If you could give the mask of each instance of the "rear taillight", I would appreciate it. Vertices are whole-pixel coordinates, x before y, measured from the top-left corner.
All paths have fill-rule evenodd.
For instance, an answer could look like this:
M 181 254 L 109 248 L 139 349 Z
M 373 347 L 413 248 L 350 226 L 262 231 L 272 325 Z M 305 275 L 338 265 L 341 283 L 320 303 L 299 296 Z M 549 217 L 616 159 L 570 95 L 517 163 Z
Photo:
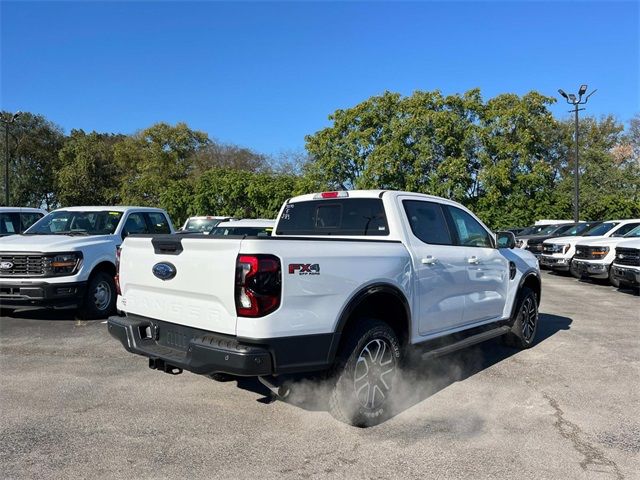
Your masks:
M 270 255 L 239 255 L 236 262 L 235 296 L 237 315 L 247 317 L 260 317 L 268 314 L 279 308 L 281 295 L 281 266 L 280 261 L 277 257 Z
M 116 274 L 114 278 L 115 283 L 116 287 L 116 291 L 118 295 L 121 295 L 121 291 L 119 279 L 119 273 L 120 261 L 121 249 L 120 247 L 116 247 Z

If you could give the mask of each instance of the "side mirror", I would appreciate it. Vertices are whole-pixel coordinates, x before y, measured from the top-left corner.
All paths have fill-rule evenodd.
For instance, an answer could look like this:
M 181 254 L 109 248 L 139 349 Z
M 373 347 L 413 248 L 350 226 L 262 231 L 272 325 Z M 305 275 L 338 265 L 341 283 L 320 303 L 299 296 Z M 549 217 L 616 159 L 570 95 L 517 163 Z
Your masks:
M 126 230 L 125 230 L 123 229 L 121 233 L 121 237 L 123 241 L 129 234 Z
M 507 248 L 511 249 L 515 248 L 516 244 L 516 240 L 515 236 L 512 232 L 508 231 L 499 231 L 501 232 L 496 232 L 496 236 L 497 248 Z

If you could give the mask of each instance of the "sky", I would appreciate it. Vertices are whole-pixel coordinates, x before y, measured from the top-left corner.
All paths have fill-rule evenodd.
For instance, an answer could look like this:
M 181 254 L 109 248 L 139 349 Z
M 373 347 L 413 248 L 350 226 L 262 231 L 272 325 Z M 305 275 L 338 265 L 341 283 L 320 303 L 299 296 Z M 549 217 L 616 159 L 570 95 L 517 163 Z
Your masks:
M 330 125 L 328 115 L 340 108 L 347 108 L 387 90 L 409 95 L 416 90 L 440 90 L 445 94 L 460 93 L 479 86 L 485 99 L 507 92 L 522 94 L 532 90 L 558 98 L 557 88 L 576 93 L 582 82 L 598 90 L 587 105 L 587 115 L 613 114 L 624 123 L 640 110 L 640 2 L 543 2 L 539 1 L 447 2 L 256 2 L 22 2 L 0 1 L 0 109 L 41 113 L 68 132 L 73 128 L 129 134 L 158 122 L 184 122 L 222 142 L 234 143 L 269 155 L 304 149 L 304 137 Z M 566 118 L 569 107 L 562 101 L 550 107 L 557 118 Z

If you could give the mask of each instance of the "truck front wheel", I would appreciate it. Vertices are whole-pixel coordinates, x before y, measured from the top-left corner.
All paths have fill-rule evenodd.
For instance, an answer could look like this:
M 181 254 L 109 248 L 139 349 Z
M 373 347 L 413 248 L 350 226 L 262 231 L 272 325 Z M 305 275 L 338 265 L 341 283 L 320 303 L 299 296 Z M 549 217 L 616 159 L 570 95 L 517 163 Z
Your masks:
M 381 423 L 392 414 L 393 387 L 400 361 L 401 351 L 400 344 L 394 331 L 387 323 L 377 320 L 367 319 L 359 322 L 346 334 L 345 341 L 338 354 L 335 373 L 335 384 L 330 398 L 329 411 L 337 419 L 345 423 L 360 427 L 368 427 Z
M 511 331 L 503 336 L 504 343 L 509 346 L 521 349 L 526 349 L 531 347 L 534 342 L 538 324 L 538 308 L 536 294 L 529 287 L 523 287 L 520 292 L 516 314 Z
M 105 318 L 114 313 L 116 304 L 116 291 L 115 282 L 112 276 L 103 271 L 99 271 L 90 277 L 81 307 L 79 311 L 80 317 L 84 319 L 92 319 Z

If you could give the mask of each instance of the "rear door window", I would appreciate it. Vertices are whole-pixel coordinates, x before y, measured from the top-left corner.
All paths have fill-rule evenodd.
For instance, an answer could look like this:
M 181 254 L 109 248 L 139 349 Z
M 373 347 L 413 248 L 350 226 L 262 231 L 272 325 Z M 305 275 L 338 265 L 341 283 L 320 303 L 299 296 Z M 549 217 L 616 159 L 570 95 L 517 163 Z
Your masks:
M 332 235 L 355 236 L 389 236 L 389 230 L 382 200 L 375 198 L 350 198 L 299 202 L 286 204 L 277 225 L 277 235 Z
M 158 234 L 167 234 L 171 233 L 168 221 L 165 216 L 165 215 L 159 212 L 149 212 L 146 213 L 151 233 Z
M 453 245 L 453 241 L 441 205 L 437 203 L 424 201 L 412 200 L 403 200 L 403 204 L 408 220 L 409 224 L 414 235 L 423 242 L 428 244 L 449 245 Z

